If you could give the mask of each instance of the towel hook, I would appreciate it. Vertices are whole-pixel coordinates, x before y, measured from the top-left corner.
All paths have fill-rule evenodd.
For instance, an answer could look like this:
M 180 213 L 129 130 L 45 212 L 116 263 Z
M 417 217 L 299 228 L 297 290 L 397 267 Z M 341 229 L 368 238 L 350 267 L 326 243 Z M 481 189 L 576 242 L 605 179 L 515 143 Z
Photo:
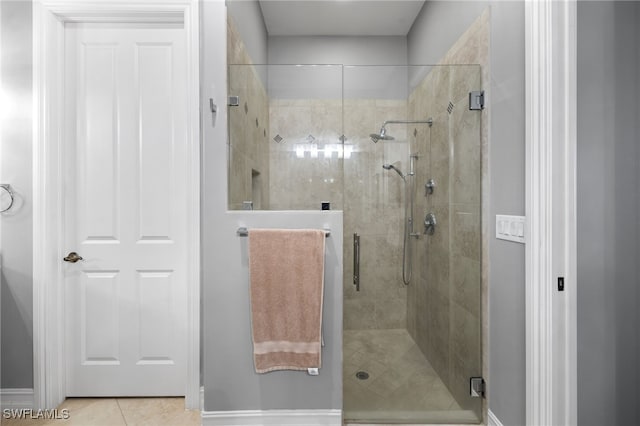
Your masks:
M 8 211 L 12 206 L 14 202 L 14 194 L 12 189 L 11 188 L 10 184 L 0 184 L 0 188 L 7 192 L 10 198 L 10 202 L 9 202 L 8 206 L 0 210 L 0 213 Z

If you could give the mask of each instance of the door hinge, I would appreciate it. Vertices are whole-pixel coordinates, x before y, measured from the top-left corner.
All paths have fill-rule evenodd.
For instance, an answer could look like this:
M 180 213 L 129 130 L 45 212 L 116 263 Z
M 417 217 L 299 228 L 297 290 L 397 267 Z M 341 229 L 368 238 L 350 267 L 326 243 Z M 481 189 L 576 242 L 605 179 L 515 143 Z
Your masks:
M 481 377 L 470 377 L 470 396 L 472 397 L 485 398 L 485 380 Z
M 473 91 L 469 93 L 469 110 L 480 110 L 484 109 L 485 102 L 484 101 L 484 91 Z

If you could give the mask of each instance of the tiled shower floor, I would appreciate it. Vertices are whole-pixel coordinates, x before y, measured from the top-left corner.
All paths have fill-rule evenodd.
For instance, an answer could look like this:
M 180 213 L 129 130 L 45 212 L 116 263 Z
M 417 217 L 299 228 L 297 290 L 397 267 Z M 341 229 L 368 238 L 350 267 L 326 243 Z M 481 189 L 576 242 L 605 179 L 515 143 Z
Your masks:
M 462 410 L 408 333 L 405 329 L 392 329 L 390 330 L 345 330 L 343 352 L 343 397 L 345 422 L 430 423 L 441 422 L 478 423 L 473 413 Z M 362 370 L 369 374 L 369 378 L 365 380 L 358 379 L 355 374 Z

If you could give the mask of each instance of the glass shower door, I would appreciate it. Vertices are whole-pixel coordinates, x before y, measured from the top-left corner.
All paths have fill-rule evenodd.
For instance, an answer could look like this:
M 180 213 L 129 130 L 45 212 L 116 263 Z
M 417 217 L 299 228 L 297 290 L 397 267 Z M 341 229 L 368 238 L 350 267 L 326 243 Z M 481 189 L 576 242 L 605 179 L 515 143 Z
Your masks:
M 319 210 L 324 209 L 339 210 L 343 208 L 343 135 L 342 65 L 275 65 L 231 64 L 228 68 L 229 93 L 238 104 L 229 108 L 229 192 L 228 206 L 230 210 Z
M 353 421 L 392 423 L 479 423 L 482 419 L 482 399 L 470 397 L 469 378 L 482 375 L 481 242 L 481 112 L 468 110 L 468 91 L 480 89 L 480 66 L 405 67 L 367 66 L 344 67 L 344 121 L 346 141 L 353 144 L 351 157 L 344 161 L 345 190 L 344 235 L 345 271 L 343 388 L 345 419 Z M 360 291 L 353 286 L 353 234 L 360 236 Z M 433 234 L 425 234 L 424 218 L 431 212 L 437 221 Z M 386 135 L 394 138 L 376 141 L 369 134 L 380 134 L 384 121 L 399 121 L 386 126 Z M 402 263 L 413 271 L 409 285 L 403 284 Z M 413 197 L 414 208 L 405 216 L 406 197 Z M 405 247 L 404 232 L 411 234 Z
M 416 197 L 422 220 L 427 213 L 433 213 L 437 223 L 433 234 L 418 242 L 419 261 L 417 275 L 422 278 L 411 292 L 409 308 L 416 323 L 409 322 L 409 327 L 426 357 L 442 379 L 455 401 L 450 410 L 452 415 L 462 421 L 480 421 L 482 417 L 482 399 L 470 396 L 470 377 L 482 377 L 482 266 L 481 197 L 482 169 L 481 129 L 482 111 L 469 110 L 469 92 L 481 89 L 480 67 L 475 65 L 451 65 L 411 69 L 416 75 L 427 74 L 413 90 L 409 102 L 409 109 L 418 115 L 426 114 L 434 118 L 427 140 L 429 162 L 424 163 L 425 167 L 418 169 L 418 183 L 423 195 Z

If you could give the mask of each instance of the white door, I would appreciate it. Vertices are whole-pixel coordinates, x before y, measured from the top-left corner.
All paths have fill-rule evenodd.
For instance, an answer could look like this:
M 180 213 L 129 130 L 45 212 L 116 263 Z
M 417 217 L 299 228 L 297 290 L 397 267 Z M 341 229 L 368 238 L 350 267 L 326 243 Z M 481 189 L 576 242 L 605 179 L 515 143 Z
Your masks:
M 65 195 L 65 251 L 78 253 L 84 260 L 64 263 L 67 367 L 66 396 L 133 396 L 184 395 L 186 387 L 186 241 L 187 218 L 185 188 L 187 126 L 185 36 L 182 28 L 141 25 L 76 24 L 65 27 L 65 147 L 62 153 L 66 176 Z

